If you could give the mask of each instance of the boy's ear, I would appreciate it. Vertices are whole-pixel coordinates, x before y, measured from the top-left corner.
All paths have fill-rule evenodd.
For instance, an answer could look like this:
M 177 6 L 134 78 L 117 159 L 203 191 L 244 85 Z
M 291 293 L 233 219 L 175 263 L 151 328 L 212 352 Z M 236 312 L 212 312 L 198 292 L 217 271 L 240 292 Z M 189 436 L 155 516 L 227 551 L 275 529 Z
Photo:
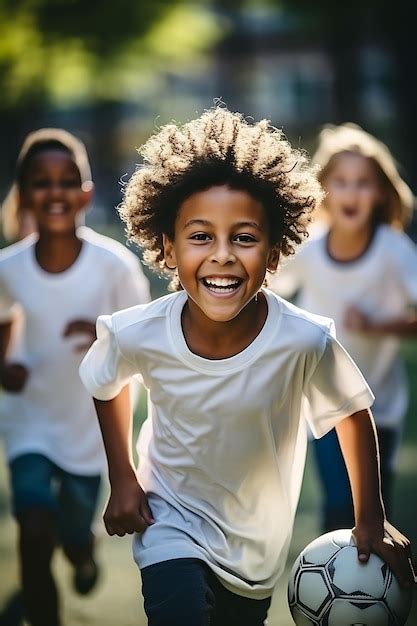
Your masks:
M 280 250 L 278 247 L 274 246 L 271 250 L 269 254 L 267 265 L 267 269 L 271 272 L 275 272 L 277 269 L 278 264 L 280 256 Z
M 163 242 L 163 251 L 165 263 L 168 269 L 175 269 L 177 265 L 176 261 L 176 257 L 173 243 L 168 237 L 165 233 L 162 234 Z
M 91 181 L 86 181 L 81 185 L 82 199 L 82 207 L 83 209 L 87 207 L 92 201 L 94 194 L 94 183 Z

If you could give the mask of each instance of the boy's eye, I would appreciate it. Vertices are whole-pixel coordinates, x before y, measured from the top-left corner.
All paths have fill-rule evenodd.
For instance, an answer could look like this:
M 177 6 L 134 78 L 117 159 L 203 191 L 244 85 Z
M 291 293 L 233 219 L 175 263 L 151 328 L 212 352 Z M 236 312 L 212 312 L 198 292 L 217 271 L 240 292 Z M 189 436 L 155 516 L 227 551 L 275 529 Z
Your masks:
M 50 181 L 47 179 L 39 179 L 32 182 L 32 187 L 36 189 L 45 189 L 49 187 L 50 185 Z
M 78 180 L 74 179 L 67 179 L 69 180 L 64 180 L 61 182 L 61 186 L 64 188 L 69 189 L 78 188 L 80 187 L 80 183 Z
M 54 182 L 49 179 L 37 179 L 32 182 L 32 187 L 35 189 L 48 189 L 54 186 Z M 64 189 L 74 189 L 80 187 L 80 182 L 76 179 L 65 179 L 58 182 L 58 186 Z
M 339 178 L 333 178 L 332 182 L 335 187 L 341 187 L 345 185 L 345 181 L 343 179 Z
M 196 233 L 192 235 L 191 235 L 190 239 L 197 241 L 206 241 L 210 239 L 209 235 L 206 233 Z
M 252 243 L 256 241 L 255 237 L 253 235 L 247 234 L 239 234 L 234 237 L 234 240 L 240 243 Z
M 372 188 L 373 186 L 373 182 L 365 179 L 363 179 L 358 181 L 358 187 L 361 189 L 365 189 Z

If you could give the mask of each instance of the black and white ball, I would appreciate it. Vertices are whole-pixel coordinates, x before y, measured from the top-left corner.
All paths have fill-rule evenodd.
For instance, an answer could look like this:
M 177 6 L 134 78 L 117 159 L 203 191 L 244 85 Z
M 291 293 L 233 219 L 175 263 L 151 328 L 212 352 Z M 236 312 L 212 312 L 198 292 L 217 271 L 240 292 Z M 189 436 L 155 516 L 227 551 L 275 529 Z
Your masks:
M 312 542 L 304 549 L 296 560 L 291 571 L 288 589 L 289 608 L 296 626 L 401 626 L 405 624 L 411 608 L 412 592 L 401 588 L 387 565 L 376 554 L 371 554 L 369 561 L 365 564 L 358 562 L 357 550 L 351 531 L 343 529 L 324 534 Z

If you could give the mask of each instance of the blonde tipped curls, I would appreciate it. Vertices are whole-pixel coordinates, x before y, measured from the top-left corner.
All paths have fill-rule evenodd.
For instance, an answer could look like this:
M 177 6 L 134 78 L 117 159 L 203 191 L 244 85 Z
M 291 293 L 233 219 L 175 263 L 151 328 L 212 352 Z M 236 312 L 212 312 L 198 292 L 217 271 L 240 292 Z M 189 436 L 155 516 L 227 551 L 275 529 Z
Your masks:
M 128 238 L 144 249 L 144 259 L 153 270 L 172 277 L 174 286 L 178 287 L 174 270 L 167 268 L 163 254 L 162 233 L 173 239 L 176 214 L 183 201 L 194 193 L 216 185 L 227 184 L 232 188 L 245 190 L 261 201 L 267 214 L 271 235 L 271 244 L 279 248 L 284 256 L 292 254 L 295 248 L 306 236 L 311 213 L 322 200 L 322 191 L 316 177 L 316 169 L 309 166 L 307 156 L 292 148 L 282 132 L 265 120 L 250 124 L 240 115 L 219 106 L 207 111 L 198 118 L 180 126 L 169 124 L 164 126 L 139 149 L 145 163 L 138 167 L 125 188 L 124 200 L 119 209 L 120 218 L 126 223 Z

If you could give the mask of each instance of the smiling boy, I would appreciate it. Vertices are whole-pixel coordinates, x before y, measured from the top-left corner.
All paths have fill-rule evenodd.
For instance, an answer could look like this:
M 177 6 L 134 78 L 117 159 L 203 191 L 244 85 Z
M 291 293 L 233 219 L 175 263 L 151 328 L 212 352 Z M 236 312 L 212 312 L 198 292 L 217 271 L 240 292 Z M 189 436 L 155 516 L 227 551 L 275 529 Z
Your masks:
M 95 401 L 108 459 L 111 493 L 104 519 L 109 534 L 134 533 L 134 557 L 141 571 L 146 612 L 150 626 L 259 626 L 265 623 L 274 587 L 284 568 L 303 474 L 306 444 L 305 419 L 318 438 L 336 426 L 345 453 L 354 495 L 359 558 L 366 561 L 372 548 L 390 562 L 403 584 L 412 584 L 408 563 L 408 540 L 390 526 L 389 537 L 380 493 L 376 443 L 372 419 L 368 409 L 374 399 L 360 372 L 334 337 L 332 321 L 298 309 L 262 287 L 266 273 L 276 271 L 280 253 L 287 256 L 305 235 L 309 213 L 321 197 L 321 190 L 304 156 L 292 149 L 280 132 L 264 121 L 250 125 L 239 115 L 217 107 L 182 127 L 166 126 L 141 149 L 147 163 L 134 174 L 128 186 L 121 212 L 131 238 L 145 247 L 145 257 L 152 268 L 168 273 L 178 292 L 148 304 L 98 318 L 97 340 L 81 364 L 80 375 Z M 139 373 L 149 391 L 150 412 L 138 438 L 139 468 L 136 475 L 130 453 L 130 412 L 127 384 L 132 376 Z
M 93 590 L 98 577 L 92 528 L 99 494 L 100 477 L 104 464 L 104 452 L 93 405 L 78 376 L 80 361 L 95 337 L 95 320 L 99 314 L 149 300 L 149 287 L 137 257 L 120 244 L 85 227 L 76 228 L 92 196 L 93 186 L 87 153 L 83 143 L 63 129 L 40 129 L 27 136 L 17 163 L 16 188 L 19 210 L 29 211 L 38 232 L 0 252 L 0 383 L 3 389 L 0 400 L 0 431 L 3 436 L 10 473 L 13 512 L 17 522 L 19 535 L 18 546 L 25 618 L 32 626 L 57 626 L 61 624 L 58 592 L 51 565 L 56 546 L 61 545 L 74 570 L 74 587 L 82 595 Z

